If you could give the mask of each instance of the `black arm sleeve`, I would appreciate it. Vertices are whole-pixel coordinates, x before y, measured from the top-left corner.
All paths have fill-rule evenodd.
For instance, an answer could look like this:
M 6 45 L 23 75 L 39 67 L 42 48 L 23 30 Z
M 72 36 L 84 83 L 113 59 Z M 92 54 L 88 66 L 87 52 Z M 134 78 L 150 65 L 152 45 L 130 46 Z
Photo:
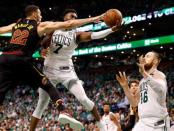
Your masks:
M 135 115 L 130 115 L 130 118 L 128 124 L 123 127 L 122 128 L 123 131 L 128 131 L 132 129 L 134 127 L 135 123 Z

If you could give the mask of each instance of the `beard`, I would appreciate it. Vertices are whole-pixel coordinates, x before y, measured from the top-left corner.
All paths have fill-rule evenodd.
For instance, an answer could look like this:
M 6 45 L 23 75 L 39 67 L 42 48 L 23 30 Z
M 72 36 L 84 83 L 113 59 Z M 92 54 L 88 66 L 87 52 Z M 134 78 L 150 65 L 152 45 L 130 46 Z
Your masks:
M 150 70 L 152 68 L 153 64 L 154 63 L 149 63 L 151 64 L 145 64 L 144 68 L 145 68 L 146 71 Z
M 104 114 L 109 114 L 109 110 L 105 111 L 104 110 Z

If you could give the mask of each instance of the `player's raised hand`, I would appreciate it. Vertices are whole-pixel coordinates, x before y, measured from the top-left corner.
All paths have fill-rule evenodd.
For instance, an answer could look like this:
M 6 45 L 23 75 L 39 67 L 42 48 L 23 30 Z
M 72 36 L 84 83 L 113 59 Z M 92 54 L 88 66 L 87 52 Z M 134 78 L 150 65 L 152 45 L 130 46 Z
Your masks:
M 142 54 L 139 58 L 139 63 L 137 63 L 137 64 L 139 68 L 139 71 L 142 75 L 145 71 L 145 67 L 144 69 L 145 61 L 143 56 Z
M 120 85 L 124 88 L 124 87 L 128 87 L 128 82 L 127 77 L 124 71 L 123 73 L 119 71 L 119 74 L 116 74 L 116 78 Z
M 119 124 L 119 120 L 117 118 L 114 113 L 110 113 L 109 115 L 111 120 L 117 125 Z
M 104 18 L 105 13 L 102 14 L 96 17 L 95 21 L 93 22 L 97 24 L 102 22 Z
M 139 71 L 144 78 L 148 77 L 148 73 L 146 71 L 144 65 L 145 67 L 145 60 L 143 56 L 140 56 L 139 59 L 139 63 L 137 63 L 138 67 L 139 67 Z
M 114 30 L 114 32 L 120 30 L 125 26 L 125 22 L 123 20 L 121 24 L 122 25 L 116 25 L 111 28 L 113 32 Z
M 100 15 L 100 20 L 104 20 L 104 16 L 106 15 L 106 12 Z

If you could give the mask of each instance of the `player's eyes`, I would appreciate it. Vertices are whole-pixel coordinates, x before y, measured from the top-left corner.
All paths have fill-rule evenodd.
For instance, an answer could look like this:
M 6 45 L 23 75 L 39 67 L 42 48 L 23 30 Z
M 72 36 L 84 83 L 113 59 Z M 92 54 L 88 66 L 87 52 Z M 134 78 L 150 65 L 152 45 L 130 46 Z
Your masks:
M 76 19 L 77 17 L 78 16 L 72 15 L 71 16 L 71 17 Z

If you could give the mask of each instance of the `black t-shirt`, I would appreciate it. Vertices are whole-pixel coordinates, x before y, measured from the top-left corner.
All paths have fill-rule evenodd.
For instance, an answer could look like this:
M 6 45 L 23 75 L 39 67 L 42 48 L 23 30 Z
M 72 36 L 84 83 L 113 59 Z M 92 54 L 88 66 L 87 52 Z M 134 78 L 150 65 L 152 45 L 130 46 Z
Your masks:
M 37 25 L 38 27 L 37 21 L 33 20 L 25 19 L 20 19 L 13 28 L 12 31 L 12 37 L 8 45 L 3 51 L 22 51 L 24 55 L 28 56 L 32 56 L 32 55 L 36 50 L 39 46 L 39 42 L 41 39 L 38 34 L 37 31 Z

